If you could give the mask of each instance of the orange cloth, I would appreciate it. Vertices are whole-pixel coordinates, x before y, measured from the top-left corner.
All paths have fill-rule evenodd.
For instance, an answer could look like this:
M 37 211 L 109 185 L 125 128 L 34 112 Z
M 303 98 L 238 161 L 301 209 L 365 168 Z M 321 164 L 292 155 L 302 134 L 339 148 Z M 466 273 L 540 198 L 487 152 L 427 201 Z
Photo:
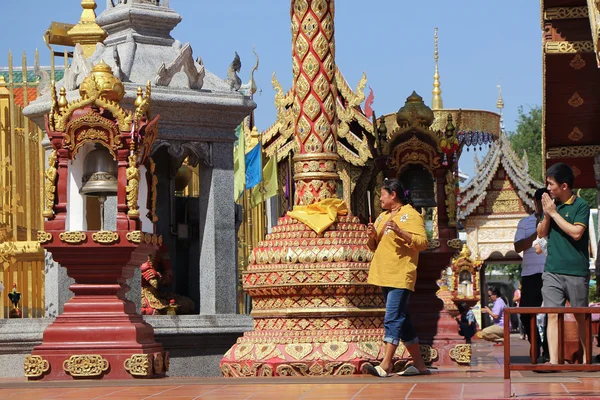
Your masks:
M 287 212 L 288 216 L 306 224 L 318 234 L 322 233 L 336 221 L 338 215 L 347 215 L 348 209 L 346 204 L 343 200 L 335 198 L 325 199 L 315 203 L 305 206 L 294 206 L 294 210 Z
M 416 283 L 419 252 L 427 248 L 428 242 L 423 217 L 410 205 L 405 205 L 392 217 L 400 229 L 412 234 L 412 242 L 408 243 L 391 231 L 383 234 L 377 245 L 369 271 L 368 283 L 383 287 L 388 287 L 406 289 L 413 291 Z M 374 224 L 378 237 L 380 237 L 380 232 L 385 229 L 385 225 L 390 219 L 390 212 L 386 211 L 379 216 Z

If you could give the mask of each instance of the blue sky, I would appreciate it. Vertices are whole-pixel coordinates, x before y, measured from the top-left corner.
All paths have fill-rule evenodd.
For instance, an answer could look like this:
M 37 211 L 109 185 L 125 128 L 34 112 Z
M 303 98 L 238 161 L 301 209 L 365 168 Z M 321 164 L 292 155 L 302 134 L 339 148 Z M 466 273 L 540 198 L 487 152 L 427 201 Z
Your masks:
M 374 108 L 377 114 L 396 112 L 414 89 L 430 104 L 434 69 L 433 50 L 433 30 L 439 28 L 440 72 L 444 107 L 452 108 L 496 110 L 497 84 L 501 83 L 503 88 L 505 124 L 508 131 L 514 130 L 518 107 L 522 105 L 526 111 L 531 107 L 541 104 L 542 84 L 540 6 L 537 0 L 478 1 L 474 0 L 431 0 L 427 1 L 383 0 L 367 2 L 356 0 L 337 0 L 336 5 L 336 52 L 337 64 L 352 87 L 356 86 L 363 72 L 367 72 L 368 84 L 375 92 Z M 274 92 L 271 86 L 271 74 L 275 71 L 285 89 L 291 86 L 291 38 L 288 0 L 170 0 L 171 6 L 184 18 L 171 35 L 183 43 L 191 42 L 195 57 L 201 56 L 208 70 L 224 78 L 235 51 L 239 53 L 243 65 L 241 75 L 246 82 L 254 62 L 253 45 L 260 56 L 260 68 L 255 76 L 261 92 L 256 95 L 256 121 L 259 131 L 270 126 L 275 119 Z M 19 64 L 24 49 L 32 63 L 34 51 L 38 47 L 42 65 L 49 65 L 49 52 L 41 37 L 51 21 L 76 23 L 81 13 L 80 0 L 27 0 L 27 11 L 20 2 L 6 2 L 3 6 L 3 22 L 0 26 L 0 65 L 7 65 L 7 53 L 10 48 Z M 473 152 L 465 153 L 460 162 L 461 170 L 473 175 Z M 105 0 L 97 0 L 99 13 L 105 9 Z

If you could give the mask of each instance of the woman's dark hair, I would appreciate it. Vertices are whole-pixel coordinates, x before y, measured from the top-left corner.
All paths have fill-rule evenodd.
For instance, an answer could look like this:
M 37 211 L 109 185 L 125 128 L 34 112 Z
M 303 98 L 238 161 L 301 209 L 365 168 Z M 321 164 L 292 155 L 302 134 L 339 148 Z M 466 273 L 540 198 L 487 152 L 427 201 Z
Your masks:
M 546 175 L 547 178 L 551 178 L 560 185 L 566 183 L 569 189 L 573 189 L 574 179 L 574 174 L 572 168 L 568 165 L 564 163 L 557 163 L 548 168 Z
M 390 193 L 395 192 L 398 199 L 403 205 L 409 204 L 412 205 L 412 200 L 411 195 L 409 190 L 404 188 L 404 187 L 400 181 L 396 179 L 388 179 L 384 179 L 382 188 Z
M 466 302 L 462 302 L 457 305 L 457 308 L 460 314 L 466 313 L 470 308 Z
M 548 190 L 545 188 L 539 188 L 541 189 L 537 189 L 534 195 L 534 199 L 541 202 L 542 196 L 544 193 L 548 193 Z
M 497 296 L 498 297 L 502 297 L 502 295 L 500 289 L 497 287 L 491 286 L 493 287 L 489 287 L 488 291 L 492 293 L 492 294 Z

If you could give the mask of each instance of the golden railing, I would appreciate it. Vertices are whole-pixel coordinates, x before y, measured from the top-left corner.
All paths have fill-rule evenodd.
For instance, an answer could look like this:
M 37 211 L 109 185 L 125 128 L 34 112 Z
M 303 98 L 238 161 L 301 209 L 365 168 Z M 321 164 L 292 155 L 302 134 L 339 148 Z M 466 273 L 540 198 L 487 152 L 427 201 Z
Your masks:
M 243 218 L 242 223 L 238 231 L 238 262 L 239 268 L 238 291 L 238 305 L 240 314 L 249 314 L 251 310 L 251 300 L 248 295 L 244 292 L 243 287 L 242 275 L 248 264 L 249 257 L 253 250 L 265 237 L 267 220 L 265 202 L 261 202 L 253 208 L 251 202 L 253 188 L 249 190 L 245 190 L 239 202 L 243 210 Z
M 0 298 L 0 318 L 8 318 L 8 313 L 12 306 L 7 296 L 15 283 L 21 295 L 20 307 L 24 317 L 42 317 L 44 313 L 44 253 L 37 241 L 37 232 L 43 229 L 44 220 L 42 216 L 44 197 L 43 191 L 44 167 L 44 151 L 41 145 L 43 133 L 36 125 L 23 115 L 22 109 L 32 100 L 32 91 L 37 87 L 39 79 L 31 80 L 28 76 L 27 60 L 24 53 L 22 60 L 21 80 L 17 79 L 18 75 L 13 69 L 12 53 L 8 55 L 8 75 L 0 74 L 0 276 L 5 288 Z

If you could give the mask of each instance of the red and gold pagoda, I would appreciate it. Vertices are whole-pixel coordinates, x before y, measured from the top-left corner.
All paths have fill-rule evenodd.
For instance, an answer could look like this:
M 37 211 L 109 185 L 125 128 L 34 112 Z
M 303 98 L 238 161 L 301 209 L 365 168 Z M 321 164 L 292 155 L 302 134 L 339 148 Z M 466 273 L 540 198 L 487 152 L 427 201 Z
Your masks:
M 59 93 L 52 87 L 52 107 L 45 120 L 47 133 L 53 149 L 49 156 L 44 187 L 46 200 L 45 216 L 45 231 L 39 232 L 38 239 L 76 282 L 69 287 L 75 296 L 65 304 L 63 313 L 44 331 L 42 343 L 25 360 L 25 375 L 28 379 L 69 380 L 80 378 L 124 379 L 136 377 L 159 377 L 165 375 L 169 364 L 168 354 L 154 339 L 153 328 L 136 313 L 135 305 L 124 297 L 127 287 L 125 282 L 158 246 L 162 239 L 154 234 L 152 220 L 156 187 L 146 163 L 151 148 L 158 133 L 158 117 L 150 119 L 150 84 L 145 93 L 139 88 L 134 111 L 125 110 L 118 104 L 125 94 L 123 84 L 113 74 L 109 66 L 101 61 L 81 84 L 79 91 L 81 98 L 69 103 L 63 87 Z M 116 210 L 104 210 L 105 200 L 111 196 L 116 197 Z M 105 230 L 105 215 L 113 220 L 114 230 Z

